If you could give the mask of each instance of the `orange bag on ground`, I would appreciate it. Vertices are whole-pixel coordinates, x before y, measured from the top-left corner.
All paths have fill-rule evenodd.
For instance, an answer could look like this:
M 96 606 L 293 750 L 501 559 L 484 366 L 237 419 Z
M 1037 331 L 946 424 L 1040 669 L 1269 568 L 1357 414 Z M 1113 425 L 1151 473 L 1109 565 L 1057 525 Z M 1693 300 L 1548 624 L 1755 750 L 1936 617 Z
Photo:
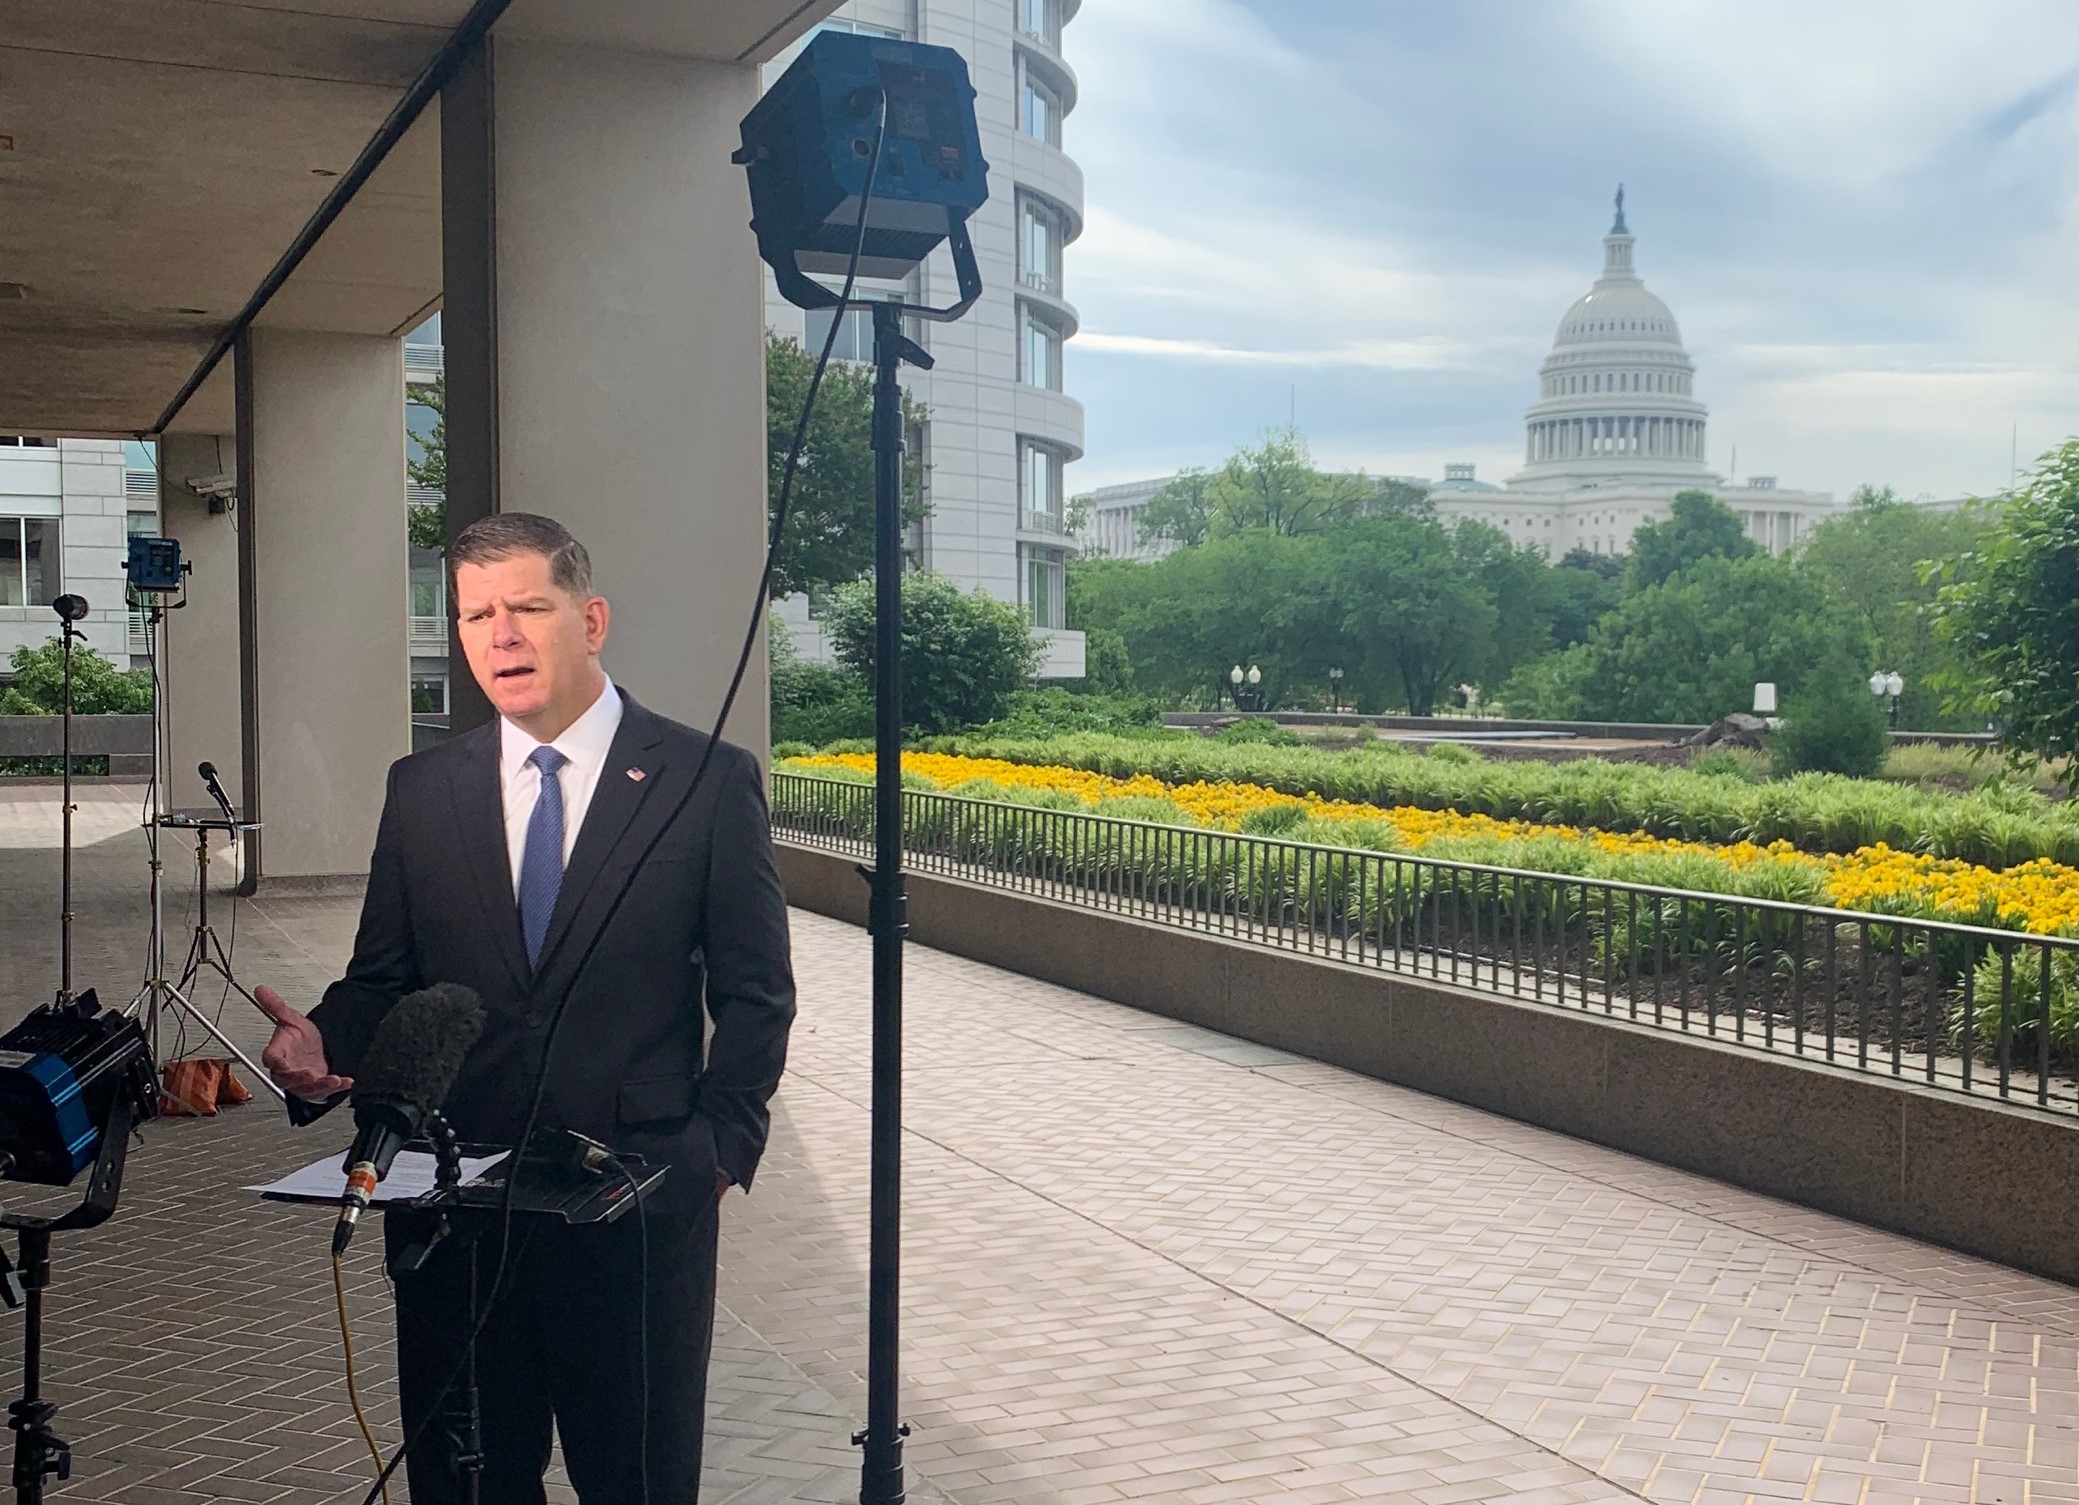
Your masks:
M 226 1059 L 188 1058 L 165 1062 L 161 1067 L 162 1088 L 161 1113 L 166 1116 L 215 1116 L 219 1105 L 234 1105 L 252 1100 L 252 1093 L 239 1082 Z

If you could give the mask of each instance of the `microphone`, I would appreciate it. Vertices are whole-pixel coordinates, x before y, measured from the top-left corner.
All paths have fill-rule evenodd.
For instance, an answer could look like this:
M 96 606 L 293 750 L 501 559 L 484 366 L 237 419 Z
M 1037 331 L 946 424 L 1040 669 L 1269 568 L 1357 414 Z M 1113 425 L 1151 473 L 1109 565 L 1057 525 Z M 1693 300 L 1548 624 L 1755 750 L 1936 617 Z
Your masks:
M 467 1054 L 482 1033 L 486 1013 L 476 991 L 457 984 L 439 983 L 400 998 L 379 1024 L 356 1074 L 352 1105 L 358 1132 L 343 1162 L 348 1176 L 332 1241 L 335 1256 L 345 1251 L 360 1217 L 372 1201 L 376 1185 L 386 1176 L 398 1151 L 445 1102 Z
M 207 791 L 215 801 L 228 821 L 236 823 L 236 816 L 220 781 L 218 773 L 213 763 L 209 761 L 198 763 L 198 773 L 204 782 Z

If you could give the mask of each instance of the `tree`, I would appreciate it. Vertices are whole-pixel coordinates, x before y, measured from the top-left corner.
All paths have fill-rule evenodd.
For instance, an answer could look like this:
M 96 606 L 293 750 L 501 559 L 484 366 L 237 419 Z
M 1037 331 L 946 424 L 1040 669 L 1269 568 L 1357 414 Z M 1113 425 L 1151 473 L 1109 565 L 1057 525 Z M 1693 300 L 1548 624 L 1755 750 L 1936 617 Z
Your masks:
M 943 576 L 912 572 L 902 577 L 902 694 L 905 725 L 925 733 L 944 733 L 997 720 L 1037 671 L 1042 650 L 1021 609 L 978 590 L 968 593 Z M 823 627 L 838 660 L 870 683 L 874 667 L 875 603 L 873 582 L 864 578 L 835 587 L 824 610 Z
M 1628 564 L 1623 555 L 1599 553 L 1577 544 L 1559 560 L 1559 567 L 1593 575 L 1605 581 L 1614 582 L 1622 578 Z
M 445 376 L 443 371 L 432 384 L 409 388 L 409 398 L 430 408 L 437 416 L 428 435 L 408 437 L 406 467 L 409 481 L 437 492 L 438 499 L 431 502 L 412 502 L 408 509 L 408 535 L 411 546 L 443 553 L 445 546 L 445 493 L 447 482 L 445 462 Z
M 1869 629 L 1876 656 L 1865 669 L 1897 670 L 1906 682 L 1901 702 L 1902 725 L 1919 730 L 1966 730 L 1982 725 L 1982 717 L 1945 709 L 1940 684 L 1971 678 L 1971 671 L 1954 649 L 1937 637 L 1932 612 L 1941 578 L 1961 579 L 1955 562 L 1978 546 L 1985 530 L 1984 514 L 1976 510 L 1940 515 L 1866 486 L 1856 488 L 1854 509 L 1820 524 L 1803 542 L 1796 557 L 1797 567 L 1823 594 L 1855 615 Z
M 1195 547 L 1204 544 L 1211 532 L 1212 512 L 1208 494 L 1213 478 L 1202 467 L 1190 467 L 1180 472 L 1151 498 L 1141 512 L 1138 525 L 1141 542 L 1168 541 L 1183 547 Z
M 2025 484 L 1999 507 L 1989 532 L 1942 584 L 1934 608 L 1938 635 L 1977 671 L 1978 686 L 1953 691 L 1959 709 L 1987 708 L 2004 723 L 2003 742 L 2017 758 L 2065 759 L 2079 754 L 2079 561 L 2079 437 L 2046 454 Z
M 806 433 L 773 579 L 773 595 L 781 596 L 856 580 L 871 570 L 874 556 L 875 467 L 871 444 L 872 368 L 834 360 L 826 369 Z M 817 357 L 793 339 L 768 332 L 766 354 L 768 508 L 776 508 L 784 469 Z M 906 526 L 924 517 L 922 455 L 911 451 L 904 459 L 903 508 Z M 926 411 L 905 394 L 902 405 L 906 430 L 923 424 Z
M 1872 483 L 1861 483 L 1850 492 L 1849 505 L 1854 511 L 1876 511 L 1906 505 L 1890 485 L 1879 485 Z
M 76 714 L 148 714 L 152 707 L 152 684 L 147 670 L 118 670 L 101 652 L 76 644 L 73 654 L 73 709 Z M 63 641 L 55 636 L 36 646 L 19 646 L 9 655 L 13 681 L 0 694 L 0 715 L 59 715 L 64 709 Z
M 1738 515 L 1705 491 L 1691 489 L 1678 492 L 1672 500 L 1669 519 L 1641 524 L 1634 533 L 1627 582 L 1633 590 L 1661 585 L 1705 558 L 1745 559 L 1759 554 L 1759 546 L 1748 537 Z
M 1341 607 L 1342 638 L 1358 650 L 1352 686 L 1372 703 L 1401 704 L 1413 715 L 1430 715 L 1444 695 L 1461 682 L 1477 679 L 1497 662 L 1496 635 L 1501 616 L 1494 599 L 1463 555 L 1452 534 L 1439 525 L 1383 516 L 1338 529 L 1333 541 L 1332 599 Z M 1468 549 L 1477 555 L 1485 541 L 1474 537 Z
M 1835 683 L 1866 676 L 1873 645 L 1867 628 L 1784 561 L 1761 556 L 1736 560 L 1708 556 L 1659 584 L 1632 593 L 1598 623 L 1587 640 L 1511 688 L 1535 688 L 1543 695 L 1540 711 L 1585 719 L 1652 722 L 1706 722 L 1750 706 L 1755 682 L 1776 682 L 1786 701 L 1809 685 Z
M 1335 522 L 1357 515 L 1374 493 L 1373 485 L 1361 475 L 1327 474 L 1314 468 L 1306 443 L 1295 427 L 1268 429 L 1257 447 L 1240 449 L 1212 479 L 1207 492 L 1212 531 L 1217 534 L 1259 529 L 1287 536 L 1317 532 Z

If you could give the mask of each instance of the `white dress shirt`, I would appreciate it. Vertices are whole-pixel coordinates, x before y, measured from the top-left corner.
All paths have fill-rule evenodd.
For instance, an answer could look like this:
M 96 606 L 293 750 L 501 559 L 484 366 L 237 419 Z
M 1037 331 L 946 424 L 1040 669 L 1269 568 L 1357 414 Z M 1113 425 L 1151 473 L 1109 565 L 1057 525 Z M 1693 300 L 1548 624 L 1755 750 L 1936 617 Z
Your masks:
M 623 700 L 609 678 L 596 702 L 551 743 L 567 760 L 558 772 L 564 810 L 563 859 L 566 866 L 605 765 L 623 714 Z M 540 792 L 540 772 L 528 759 L 543 744 L 508 719 L 501 718 L 501 781 L 504 819 L 514 892 L 517 897 L 527 833 Z

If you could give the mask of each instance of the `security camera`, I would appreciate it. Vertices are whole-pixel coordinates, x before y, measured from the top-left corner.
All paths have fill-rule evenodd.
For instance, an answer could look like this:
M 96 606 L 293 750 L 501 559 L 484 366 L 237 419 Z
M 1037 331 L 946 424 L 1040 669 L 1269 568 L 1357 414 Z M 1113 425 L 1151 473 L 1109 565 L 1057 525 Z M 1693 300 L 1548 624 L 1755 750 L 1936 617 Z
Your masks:
M 234 502 L 237 483 L 235 476 L 226 472 L 209 475 L 188 477 L 186 484 L 191 491 L 206 500 L 208 512 L 214 515 L 226 512 Z

